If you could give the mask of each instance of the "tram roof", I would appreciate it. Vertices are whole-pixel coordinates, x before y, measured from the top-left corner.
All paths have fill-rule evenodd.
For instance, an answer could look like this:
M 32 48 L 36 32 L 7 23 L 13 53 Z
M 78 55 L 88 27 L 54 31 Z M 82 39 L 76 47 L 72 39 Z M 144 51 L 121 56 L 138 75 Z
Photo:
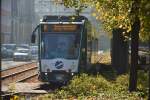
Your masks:
M 84 20 L 81 22 L 40 22 L 40 24 L 84 24 L 85 21 Z
M 45 15 L 42 20 L 42 22 L 82 22 L 84 20 L 89 20 L 84 16 L 55 16 Z

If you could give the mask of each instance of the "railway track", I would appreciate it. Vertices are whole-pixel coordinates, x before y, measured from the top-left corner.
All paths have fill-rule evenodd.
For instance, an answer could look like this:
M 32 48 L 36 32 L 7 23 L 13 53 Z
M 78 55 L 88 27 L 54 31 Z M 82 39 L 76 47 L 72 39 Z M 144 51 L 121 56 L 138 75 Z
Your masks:
M 28 63 L 20 65 L 4 70 L 1 71 L 1 79 L 2 85 L 8 85 L 9 83 L 18 82 L 35 82 L 33 81 L 37 80 L 37 69 L 36 62 L 31 62 L 29 63 Z
M 31 62 L 27 63 L 20 65 L 9 68 L 10 69 L 1 70 L 2 89 L 1 91 L 2 95 L 0 96 L 2 96 L 1 100 L 10 100 L 10 99 L 14 100 L 14 97 L 17 96 L 19 97 L 19 100 L 22 98 L 20 97 L 28 99 L 34 97 L 34 98 L 38 98 L 39 95 L 48 93 L 46 89 L 45 91 L 44 89 L 40 87 L 43 86 L 44 83 L 43 83 L 39 81 L 38 80 L 38 70 L 36 64 L 36 62 Z M 50 88 L 49 90 L 51 90 Z

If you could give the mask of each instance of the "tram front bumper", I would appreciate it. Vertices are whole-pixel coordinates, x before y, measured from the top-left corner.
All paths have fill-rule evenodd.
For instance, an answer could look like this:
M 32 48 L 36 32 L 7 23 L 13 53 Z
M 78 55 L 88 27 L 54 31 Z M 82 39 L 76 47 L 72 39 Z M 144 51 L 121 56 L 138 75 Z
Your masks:
M 72 77 L 72 75 L 70 73 L 62 71 L 55 71 L 53 72 L 42 72 L 40 76 L 41 81 L 46 82 L 65 82 L 69 81 Z

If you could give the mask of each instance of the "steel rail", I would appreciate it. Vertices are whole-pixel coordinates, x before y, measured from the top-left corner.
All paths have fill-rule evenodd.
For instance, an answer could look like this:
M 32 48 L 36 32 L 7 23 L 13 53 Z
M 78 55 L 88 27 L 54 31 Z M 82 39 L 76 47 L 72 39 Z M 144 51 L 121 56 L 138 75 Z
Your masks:
M 31 75 L 23 79 L 16 81 L 19 82 L 23 82 L 28 80 L 32 78 L 37 76 L 38 74 L 36 74 L 38 73 Z
M 30 70 L 36 69 L 38 68 L 34 66 L 34 67 L 26 69 L 22 71 L 20 71 L 10 74 L 3 76 L 1 76 L 1 78 L 2 80 L 8 77 L 9 77 L 22 73 L 26 72 Z
M 17 66 L 13 66 L 7 69 L 1 70 L 0 72 L 4 72 L 5 71 L 10 70 L 23 66 L 36 63 L 37 62 L 28 62 L 28 63 L 16 65 Z

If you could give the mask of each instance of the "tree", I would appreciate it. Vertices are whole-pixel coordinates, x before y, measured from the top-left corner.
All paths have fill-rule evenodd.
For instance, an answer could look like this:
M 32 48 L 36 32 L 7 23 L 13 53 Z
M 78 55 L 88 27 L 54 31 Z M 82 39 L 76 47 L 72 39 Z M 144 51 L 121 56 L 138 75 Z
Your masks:
M 88 6 L 93 7 L 93 9 L 96 11 L 91 14 L 96 17 L 96 19 L 101 21 L 103 24 L 104 29 L 111 35 L 111 32 L 113 28 L 121 28 L 127 31 L 122 32 L 125 38 L 125 41 L 131 38 L 131 64 L 130 75 L 129 86 L 129 90 L 132 91 L 136 90 L 137 78 L 137 72 L 138 56 L 138 46 L 139 36 L 142 41 L 148 41 L 150 37 L 150 17 L 149 19 L 150 13 L 150 4 L 149 0 L 93 0 L 64 0 L 64 5 L 68 7 L 71 7 L 77 9 L 78 7 L 79 11 L 77 15 L 81 12 Z
M 139 35 L 141 24 L 140 24 L 141 22 L 139 16 L 139 12 L 140 2 L 142 1 L 138 0 L 137 1 L 135 0 L 132 2 L 132 5 L 130 14 L 132 18 L 130 19 L 133 20 L 133 24 L 131 26 L 131 65 L 130 72 L 129 87 L 129 91 L 135 91 L 137 87 L 137 74 L 138 58 L 138 51 L 139 39 Z
M 64 6 L 66 6 L 68 8 L 74 8 L 75 10 L 76 15 L 75 13 L 75 15 L 79 16 L 82 11 L 86 8 L 87 8 L 88 4 L 89 3 L 85 1 L 87 0 L 64 0 Z
M 136 90 L 137 84 L 137 74 L 138 56 L 138 45 L 139 37 L 140 35 L 140 39 L 143 40 L 147 41 L 149 39 L 150 35 L 150 22 L 149 24 L 150 18 L 147 17 L 150 16 L 150 4 L 148 1 L 148 0 L 112 0 L 99 0 L 95 3 L 94 3 L 96 8 L 96 12 L 100 12 L 93 15 L 100 14 L 97 16 L 97 19 L 99 19 L 103 21 L 104 27 L 106 30 L 112 32 L 110 31 L 114 28 L 122 28 L 126 30 L 127 31 L 123 32 L 124 35 L 126 39 L 130 38 L 131 35 L 131 62 L 130 75 L 129 86 L 129 90 L 132 91 Z

